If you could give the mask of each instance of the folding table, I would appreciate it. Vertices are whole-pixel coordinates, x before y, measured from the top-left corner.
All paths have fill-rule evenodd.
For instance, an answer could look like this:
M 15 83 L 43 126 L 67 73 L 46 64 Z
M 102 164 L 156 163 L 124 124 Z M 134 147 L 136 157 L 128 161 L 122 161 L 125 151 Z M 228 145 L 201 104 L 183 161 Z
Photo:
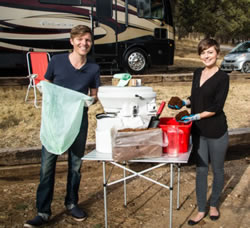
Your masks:
M 177 209 L 179 209 L 179 203 L 180 181 L 180 167 L 182 163 L 187 163 L 191 153 L 192 145 L 190 145 L 188 151 L 189 152 L 179 154 L 179 156 L 174 158 L 166 155 L 168 154 L 164 154 L 160 157 L 156 158 L 149 158 L 137 159 L 126 161 L 128 163 L 158 163 L 154 166 L 149 168 L 145 168 L 144 170 L 137 172 L 127 167 L 123 164 L 114 161 L 111 153 L 101 153 L 94 150 L 84 156 L 81 160 L 98 161 L 102 161 L 103 165 L 103 177 L 104 199 L 104 206 L 105 224 L 105 228 L 108 228 L 107 213 L 107 187 L 112 185 L 123 181 L 124 185 L 124 205 L 127 206 L 126 189 L 126 180 L 138 176 L 158 185 L 162 187 L 170 190 L 170 201 L 169 208 L 170 206 L 169 221 L 169 227 L 172 228 L 172 224 L 173 194 L 173 182 L 174 174 L 173 165 L 177 165 L 178 169 L 177 190 Z M 144 174 L 155 169 L 168 164 L 170 165 L 170 181 L 169 186 L 146 176 L 142 174 Z M 123 169 L 123 178 L 121 178 L 112 182 L 108 183 L 109 179 L 111 175 L 112 169 L 111 169 L 110 173 L 106 179 L 106 163 L 109 163 L 122 169 Z M 133 173 L 127 176 L 126 175 L 126 171 Z

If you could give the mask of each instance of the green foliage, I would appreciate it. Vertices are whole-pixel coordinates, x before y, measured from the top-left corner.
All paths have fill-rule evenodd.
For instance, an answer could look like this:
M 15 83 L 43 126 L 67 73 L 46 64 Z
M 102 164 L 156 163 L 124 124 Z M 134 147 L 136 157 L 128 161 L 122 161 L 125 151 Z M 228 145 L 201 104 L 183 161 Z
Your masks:
M 177 35 L 181 38 L 191 32 L 196 32 L 204 34 L 208 37 L 214 37 L 219 38 L 224 41 L 235 40 L 246 40 L 250 38 L 250 0 L 176 0 L 174 10 L 175 8 L 174 18 Z
M 194 15 L 194 12 L 192 6 L 192 0 L 181 0 L 177 1 L 175 9 L 175 15 L 174 19 L 176 27 L 176 30 L 180 38 L 183 37 L 189 33 L 192 32 L 192 28 L 194 23 L 194 19 L 196 19 L 191 15 Z

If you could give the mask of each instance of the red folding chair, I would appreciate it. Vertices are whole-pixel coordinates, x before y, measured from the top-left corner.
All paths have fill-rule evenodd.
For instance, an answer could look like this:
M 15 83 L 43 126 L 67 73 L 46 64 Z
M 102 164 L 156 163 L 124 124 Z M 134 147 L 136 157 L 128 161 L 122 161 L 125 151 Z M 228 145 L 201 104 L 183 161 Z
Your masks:
M 26 58 L 27 56 L 27 61 L 28 71 L 29 75 L 27 76 L 29 79 L 29 83 L 25 99 L 25 103 L 28 99 L 28 97 L 30 89 L 33 88 L 34 92 L 34 104 L 36 108 L 38 108 L 37 103 L 37 97 L 36 90 L 37 88 L 40 92 L 41 90 L 39 85 L 40 81 L 44 80 L 44 76 L 46 72 L 48 65 L 49 60 L 50 62 L 50 57 L 49 53 L 45 52 L 28 52 Z

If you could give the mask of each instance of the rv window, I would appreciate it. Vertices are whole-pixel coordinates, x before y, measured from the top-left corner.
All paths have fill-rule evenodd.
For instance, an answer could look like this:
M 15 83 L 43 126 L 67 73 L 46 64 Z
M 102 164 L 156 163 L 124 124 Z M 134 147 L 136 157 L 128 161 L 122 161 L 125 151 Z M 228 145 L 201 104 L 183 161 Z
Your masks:
M 164 10 L 163 8 L 163 4 L 162 0 L 147 0 L 149 1 L 141 0 L 137 0 L 137 6 L 138 12 L 137 12 L 139 17 L 143 18 L 156 19 L 163 19 L 163 14 Z
M 40 0 L 40 3 L 54 4 L 63 5 L 70 5 L 74 6 L 72 5 L 80 6 L 82 1 L 80 0 Z
M 112 18 L 113 14 L 112 13 L 112 0 L 96 0 L 96 10 L 97 18 Z

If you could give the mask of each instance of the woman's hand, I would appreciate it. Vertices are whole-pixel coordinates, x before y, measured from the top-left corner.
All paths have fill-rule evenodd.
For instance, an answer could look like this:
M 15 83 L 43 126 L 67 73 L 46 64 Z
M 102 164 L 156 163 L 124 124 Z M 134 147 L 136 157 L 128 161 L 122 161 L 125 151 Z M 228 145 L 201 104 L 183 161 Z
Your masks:
M 183 122 L 187 123 L 195 121 L 202 119 L 201 118 L 200 114 L 190 114 L 192 115 L 184 116 L 182 117 L 180 121 Z
M 168 103 L 168 107 L 172 109 L 178 110 L 182 108 L 182 107 L 186 105 L 186 102 L 178 97 L 171 97 L 171 98 Z

